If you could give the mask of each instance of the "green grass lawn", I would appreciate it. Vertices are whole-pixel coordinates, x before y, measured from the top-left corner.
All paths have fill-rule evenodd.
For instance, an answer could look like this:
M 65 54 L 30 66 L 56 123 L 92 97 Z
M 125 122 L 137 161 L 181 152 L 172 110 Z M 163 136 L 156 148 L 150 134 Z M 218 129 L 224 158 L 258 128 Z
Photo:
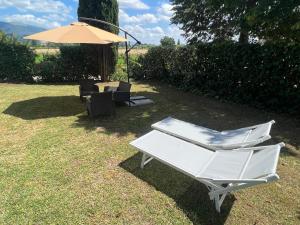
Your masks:
M 300 121 L 288 116 L 261 111 L 244 106 L 222 102 L 182 92 L 166 86 L 151 84 L 140 84 L 134 83 L 133 90 L 136 94 L 148 96 L 156 102 L 152 105 L 137 107 L 118 107 L 116 117 L 91 120 L 87 117 L 84 104 L 79 101 L 77 85 L 44 85 L 0 84 L 0 192 L 0 224 L 214 224 L 300 224 L 300 162 L 299 158 L 300 144 Z M 227 197 L 223 205 L 221 214 L 216 213 L 213 204 L 209 199 L 206 188 L 194 180 L 156 161 L 151 162 L 143 171 L 139 169 L 141 155 L 129 145 L 130 141 L 150 130 L 151 124 L 168 116 L 173 116 L 180 119 L 219 130 L 243 127 L 275 119 L 276 123 L 272 132 L 273 140 L 267 143 L 287 142 L 287 147 L 281 153 L 278 171 L 281 178 L 278 182 L 246 189 Z

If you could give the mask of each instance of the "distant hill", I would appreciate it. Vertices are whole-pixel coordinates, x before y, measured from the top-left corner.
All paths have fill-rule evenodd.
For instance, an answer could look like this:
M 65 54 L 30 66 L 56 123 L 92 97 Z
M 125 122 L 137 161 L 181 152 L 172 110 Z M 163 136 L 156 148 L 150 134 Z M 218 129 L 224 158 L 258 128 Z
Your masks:
M 7 34 L 11 35 L 12 34 L 16 36 L 21 39 L 25 36 L 28 35 L 39 32 L 46 30 L 44 29 L 39 27 L 28 25 L 21 25 L 4 22 L 1 22 L 0 20 L 0 30 L 1 30 Z

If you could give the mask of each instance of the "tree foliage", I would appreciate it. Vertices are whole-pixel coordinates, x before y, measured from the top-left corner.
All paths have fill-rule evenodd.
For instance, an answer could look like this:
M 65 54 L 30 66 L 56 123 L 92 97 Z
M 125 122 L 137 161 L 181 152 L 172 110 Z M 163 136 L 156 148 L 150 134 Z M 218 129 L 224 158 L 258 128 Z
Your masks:
M 240 42 L 244 43 L 248 42 L 249 37 L 261 39 L 272 42 L 284 41 L 291 42 L 300 42 L 300 9 L 299 0 L 226 0 L 222 1 L 218 0 L 171 0 L 175 13 L 172 19 L 172 22 L 181 26 L 190 42 L 207 41 L 230 40 L 238 36 Z
M 175 47 L 175 40 L 171 37 L 166 36 L 164 37 L 160 40 L 161 46 L 168 47 Z
M 114 24 L 118 26 L 119 25 L 118 16 L 119 9 L 117 0 L 79 0 L 78 15 L 78 17 L 85 17 L 97 19 L 105 21 Z M 100 28 L 116 34 L 120 31 L 117 29 L 111 26 L 102 24 L 96 22 L 88 21 L 89 24 Z

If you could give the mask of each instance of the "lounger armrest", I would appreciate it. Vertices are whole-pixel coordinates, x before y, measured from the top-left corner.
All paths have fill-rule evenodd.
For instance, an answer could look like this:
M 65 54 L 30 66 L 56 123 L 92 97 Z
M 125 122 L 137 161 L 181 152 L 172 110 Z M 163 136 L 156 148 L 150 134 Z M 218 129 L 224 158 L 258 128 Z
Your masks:
M 277 180 L 279 179 L 279 176 L 276 174 L 269 174 L 267 176 L 255 179 L 206 179 L 210 181 L 210 182 L 222 184 L 227 183 L 235 184 L 248 183 L 265 183 Z
M 221 183 L 219 184 L 228 183 L 233 183 L 231 184 L 240 183 L 266 183 L 269 181 L 266 179 L 259 178 L 261 179 L 234 179 L 230 180 L 226 179 L 213 179 L 212 181 L 215 183 Z
M 207 146 L 211 149 L 216 150 L 236 150 L 238 149 L 247 147 L 255 145 L 260 143 L 264 141 L 253 141 L 251 142 L 247 142 L 247 143 L 245 142 L 241 143 L 229 144 L 223 145 L 225 144 L 210 144 Z
M 251 126 L 238 129 L 235 129 L 234 131 L 242 131 L 254 129 L 262 125 L 267 124 L 268 124 L 272 125 L 276 122 L 274 120 L 267 122 L 267 123 L 255 125 Z M 221 132 L 228 132 L 233 131 L 233 130 L 225 130 L 223 131 Z
M 234 150 L 242 148 L 245 148 L 242 150 L 246 150 L 247 147 L 249 147 L 257 145 L 266 141 L 267 140 L 271 139 L 271 137 L 272 136 L 269 135 L 265 136 L 256 140 L 244 142 L 242 143 L 236 143 L 231 145 L 213 144 L 208 145 L 211 149 L 218 150 L 222 149 L 227 150 Z M 263 150 L 259 147 L 257 147 L 257 150 Z M 283 146 L 280 147 L 282 147 L 284 146 L 284 142 L 279 144 L 283 144 Z M 252 148 L 252 150 L 255 150 L 255 148 Z
M 242 131 L 251 130 L 256 128 L 262 125 L 266 124 L 270 124 L 271 127 L 275 122 L 275 120 L 271 120 L 273 121 L 270 121 L 266 123 L 255 125 L 251 126 L 238 129 L 232 130 L 227 130 L 221 131 L 221 133 L 223 132 L 238 131 Z
M 269 146 L 256 146 L 258 147 L 244 148 L 243 147 L 230 150 L 231 151 L 261 151 L 267 149 L 266 147 L 271 147 Z M 281 148 L 285 146 L 286 145 L 282 142 L 275 145 L 276 146 L 277 146 Z M 228 151 L 226 150 L 218 150 L 221 151 Z

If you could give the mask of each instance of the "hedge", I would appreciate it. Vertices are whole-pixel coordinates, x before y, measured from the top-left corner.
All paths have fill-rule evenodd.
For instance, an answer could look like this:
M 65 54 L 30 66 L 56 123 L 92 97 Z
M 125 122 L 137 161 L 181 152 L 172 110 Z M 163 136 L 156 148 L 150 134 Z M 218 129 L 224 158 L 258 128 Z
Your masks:
M 98 51 L 97 46 L 84 45 L 80 46 L 64 46 L 60 47 L 60 54 L 56 55 L 49 55 L 44 56 L 44 60 L 40 63 L 35 66 L 35 76 L 39 77 L 39 80 L 45 82 L 72 82 L 77 81 L 88 78 L 101 79 L 101 73 L 105 72 L 107 68 L 103 68 L 103 64 L 100 63 L 102 59 L 99 59 Z M 115 49 L 112 54 L 115 54 Z M 110 71 L 111 74 L 115 71 Z
M 34 62 L 34 54 L 28 46 L 21 44 L 15 40 L 9 40 L 4 38 L 0 40 L 0 81 L 13 81 L 32 82 L 32 70 Z
M 210 43 L 176 48 L 154 47 L 150 49 L 146 55 L 142 56 L 138 59 L 138 64 L 133 65 L 132 72 L 135 79 L 149 79 L 162 81 L 173 85 L 182 89 L 213 96 L 232 101 L 281 112 L 300 113 L 300 45 L 266 45 L 252 44 L 244 45 L 233 43 L 228 43 L 216 44 Z

